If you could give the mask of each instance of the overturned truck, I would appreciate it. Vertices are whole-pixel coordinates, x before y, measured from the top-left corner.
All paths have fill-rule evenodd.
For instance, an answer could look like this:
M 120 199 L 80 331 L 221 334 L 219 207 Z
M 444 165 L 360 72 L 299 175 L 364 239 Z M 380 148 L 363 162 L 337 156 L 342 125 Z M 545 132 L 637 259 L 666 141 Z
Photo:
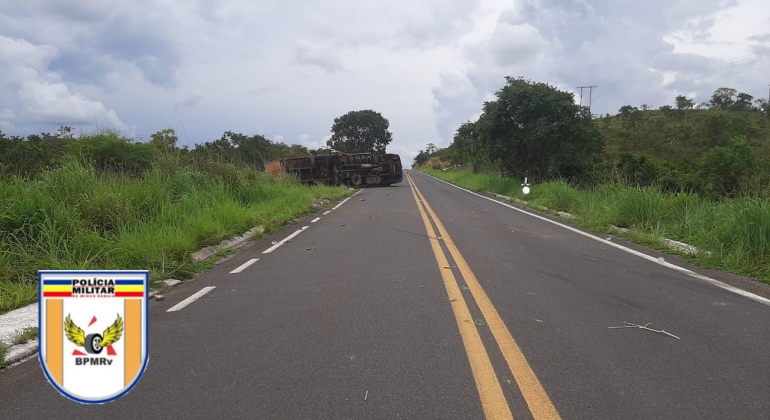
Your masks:
M 388 186 L 402 182 L 403 177 L 400 156 L 396 154 L 387 154 L 379 155 L 372 153 L 357 153 L 349 154 L 337 152 L 331 155 L 281 159 L 269 162 L 266 166 L 266 172 L 278 177 L 288 174 L 297 176 L 301 182 L 306 184 L 319 183 L 330 185 L 345 185 L 353 187 L 368 186 Z

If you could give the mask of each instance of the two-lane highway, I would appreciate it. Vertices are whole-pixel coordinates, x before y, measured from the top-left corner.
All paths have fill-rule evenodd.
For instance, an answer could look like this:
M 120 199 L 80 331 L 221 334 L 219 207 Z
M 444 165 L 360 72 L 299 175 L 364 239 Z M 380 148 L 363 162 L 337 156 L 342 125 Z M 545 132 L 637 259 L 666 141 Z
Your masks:
M 225 262 L 169 293 L 164 301 L 151 303 L 150 359 L 146 375 L 127 396 L 103 406 L 85 406 L 67 400 L 47 383 L 36 358 L 0 374 L 0 419 L 92 418 L 131 419 L 498 419 L 763 419 L 770 413 L 770 307 L 553 224 L 474 195 L 413 171 L 404 183 L 388 188 L 366 189 L 329 213 L 310 217 L 284 233 L 250 243 Z M 672 333 L 680 339 L 636 328 L 611 329 L 625 321 Z

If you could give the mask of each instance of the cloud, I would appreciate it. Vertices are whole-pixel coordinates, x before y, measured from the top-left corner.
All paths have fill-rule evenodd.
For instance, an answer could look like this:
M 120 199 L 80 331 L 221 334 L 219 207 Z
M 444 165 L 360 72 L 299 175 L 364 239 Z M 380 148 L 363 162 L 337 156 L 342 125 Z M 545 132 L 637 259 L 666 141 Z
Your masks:
M 129 128 L 120 121 L 115 111 L 107 108 L 101 102 L 89 100 L 79 93 L 72 93 L 64 83 L 51 83 L 40 80 L 23 82 L 18 93 L 26 112 L 34 121 L 57 125 L 78 125 L 94 123 L 101 126 L 108 126 L 120 130 Z
M 6 108 L 4 108 L 0 110 L 0 120 L 4 120 L 8 121 L 13 119 L 15 118 L 15 114 L 13 110 Z
M 274 141 L 277 142 L 283 142 L 284 140 L 284 136 L 282 135 L 275 135 L 274 137 Z
M 496 28 L 489 42 L 489 47 L 491 52 L 494 57 L 496 64 L 503 66 L 508 66 L 528 61 L 539 54 L 545 54 L 549 45 L 547 41 L 542 37 L 537 29 L 528 23 L 513 25 L 507 22 L 500 22 Z
M 317 66 L 326 71 L 332 73 L 342 71 L 344 67 L 342 60 L 338 54 L 331 45 L 315 43 L 304 39 L 296 40 L 294 52 L 294 59 L 297 64 L 306 65 L 312 65 Z
M 13 119 L 49 125 L 69 125 L 96 124 L 120 130 L 129 129 L 118 117 L 115 111 L 106 107 L 103 103 L 89 99 L 80 93 L 74 92 L 62 81 L 59 75 L 48 70 L 49 63 L 58 56 L 58 51 L 55 47 L 44 45 L 35 45 L 25 40 L 8 38 L 0 35 L 0 67 L 4 76 L 0 76 L 0 90 L 3 94 L 0 103 L 4 110 L 4 115 L 11 115 L 5 120 Z M 9 106 L 18 108 L 16 113 Z
M 203 97 L 203 95 L 200 89 L 194 89 L 183 97 L 184 98 L 178 101 L 174 104 L 177 109 L 181 108 L 190 107 L 196 107 Z
M 713 90 L 725 84 L 758 97 L 757 86 L 765 86 L 769 51 L 770 4 L 765 0 L 651 0 L 644 2 L 620 2 L 612 0 L 414 0 L 409 2 L 336 0 L 309 2 L 269 0 L 250 2 L 235 0 L 150 1 L 86 0 L 70 3 L 59 0 L 6 0 L 0 12 L 0 96 L 1 126 L 8 135 L 54 130 L 60 122 L 128 127 L 144 138 L 165 127 L 184 127 L 192 143 L 214 140 L 227 130 L 249 134 L 272 133 L 309 145 L 323 145 L 334 118 L 352 110 L 375 109 L 390 120 L 394 141 L 388 149 L 411 157 L 429 142 L 447 147 L 460 123 L 477 118 L 484 101 L 504 85 L 504 76 L 522 76 L 573 91 L 577 85 L 596 85 L 592 105 L 596 113 L 615 112 L 622 104 L 671 104 L 676 94 L 693 95 L 698 101 L 707 100 Z
M 594 113 L 615 113 L 621 105 L 647 103 L 656 106 L 672 103 L 676 94 L 690 94 L 705 100 L 720 83 L 733 83 L 738 88 L 748 89 L 752 80 L 759 81 L 756 72 L 761 68 L 759 56 L 765 51 L 756 47 L 741 64 L 746 66 L 737 77 L 730 73 L 738 63 L 703 54 L 700 49 L 688 48 L 688 42 L 697 42 L 698 48 L 732 41 L 718 30 L 722 17 L 739 13 L 746 4 L 735 1 L 697 5 L 687 0 L 653 0 L 642 3 L 622 4 L 611 1 L 524 0 L 515 2 L 513 8 L 492 0 L 487 0 L 482 8 L 487 13 L 476 16 L 477 27 L 459 51 L 460 59 L 454 70 L 442 72 L 438 85 L 433 89 L 436 124 L 445 144 L 460 123 L 478 114 L 484 101 L 504 85 L 504 76 L 521 77 L 552 84 L 563 90 L 575 92 L 575 86 L 598 85 L 593 92 L 592 109 Z M 744 37 L 759 43 L 766 39 L 762 34 Z

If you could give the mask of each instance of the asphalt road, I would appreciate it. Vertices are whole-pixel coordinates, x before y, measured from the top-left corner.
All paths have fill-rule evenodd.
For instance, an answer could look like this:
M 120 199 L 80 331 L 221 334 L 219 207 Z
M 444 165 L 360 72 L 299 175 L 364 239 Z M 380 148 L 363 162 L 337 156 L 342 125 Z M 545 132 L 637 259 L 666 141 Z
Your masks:
M 591 238 L 474 195 L 410 170 L 416 189 L 407 182 L 388 188 L 366 189 L 326 215 L 315 214 L 275 236 L 252 242 L 223 263 L 167 294 L 165 301 L 151 301 L 150 358 L 146 373 L 128 396 L 98 407 L 74 403 L 59 394 L 46 380 L 36 358 L 0 373 L 0 419 L 24 419 L 448 419 L 514 418 L 519 419 L 770 419 L 770 307 Z M 207 286 L 214 289 L 178 311 L 168 310 Z M 309 227 L 270 253 L 263 252 L 304 225 Z M 627 321 L 677 336 L 635 328 L 613 329 Z M 743 280 L 689 267 L 740 286 Z M 744 287 L 768 297 L 767 288 L 748 283 Z M 256 257 L 257 261 L 236 274 L 231 272 Z M 658 253 L 629 245 L 657 258 Z

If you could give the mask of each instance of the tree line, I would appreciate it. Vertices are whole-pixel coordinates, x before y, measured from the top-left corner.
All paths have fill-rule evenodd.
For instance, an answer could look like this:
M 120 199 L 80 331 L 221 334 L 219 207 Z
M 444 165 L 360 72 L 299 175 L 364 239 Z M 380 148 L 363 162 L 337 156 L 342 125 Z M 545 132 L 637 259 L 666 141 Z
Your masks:
M 215 164 L 248 167 L 263 171 L 268 161 L 286 158 L 324 155 L 331 154 L 333 150 L 350 153 L 367 152 L 384 153 L 387 146 L 392 140 L 392 133 L 388 132 L 389 121 L 378 112 L 371 110 L 349 112 L 335 119 L 326 148 L 310 149 L 303 145 L 272 141 L 261 135 L 248 135 L 226 130 L 220 138 L 190 148 L 186 145 L 180 146 L 178 134 L 172 129 L 164 129 L 151 135 L 149 141 L 139 141 L 121 136 L 117 131 L 107 130 L 76 136 L 72 127 L 61 126 L 56 133 L 33 134 L 26 137 L 18 136 L 7 136 L 0 130 L 0 177 L 33 177 L 45 169 L 57 166 L 65 159 L 72 156 L 87 160 L 101 173 L 121 173 L 135 175 L 142 174 L 154 166 L 189 165 L 209 166 Z
M 484 102 L 479 119 L 461 124 L 448 147 L 441 149 L 432 144 L 419 152 L 414 161 L 415 165 L 424 165 L 430 160 L 438 170 L 449 164 L 474 171 L 494 171 L 505 177 L 528 178 L 536 182 L 559 179 L 588 187 L 615 182 L 638 186 L 656 185 L 669 192 L 690 191 L 714 197 L 727 197 L 747 193 L 767 194 L 770 189 L 770 108 L 767 101 L 730 88 L 717 88 L 710 101 L 697 105 L 685 96 L 676 96 L 673 106 L 667 105 L 654 110 L 650 105 L 621 107 L 616 115 L 593 116 L 586 108 L 575 104 L 574 95 L 547 84 L 524 79 L 507 77 L 505 85 L 495 93 L 495 100 Z

